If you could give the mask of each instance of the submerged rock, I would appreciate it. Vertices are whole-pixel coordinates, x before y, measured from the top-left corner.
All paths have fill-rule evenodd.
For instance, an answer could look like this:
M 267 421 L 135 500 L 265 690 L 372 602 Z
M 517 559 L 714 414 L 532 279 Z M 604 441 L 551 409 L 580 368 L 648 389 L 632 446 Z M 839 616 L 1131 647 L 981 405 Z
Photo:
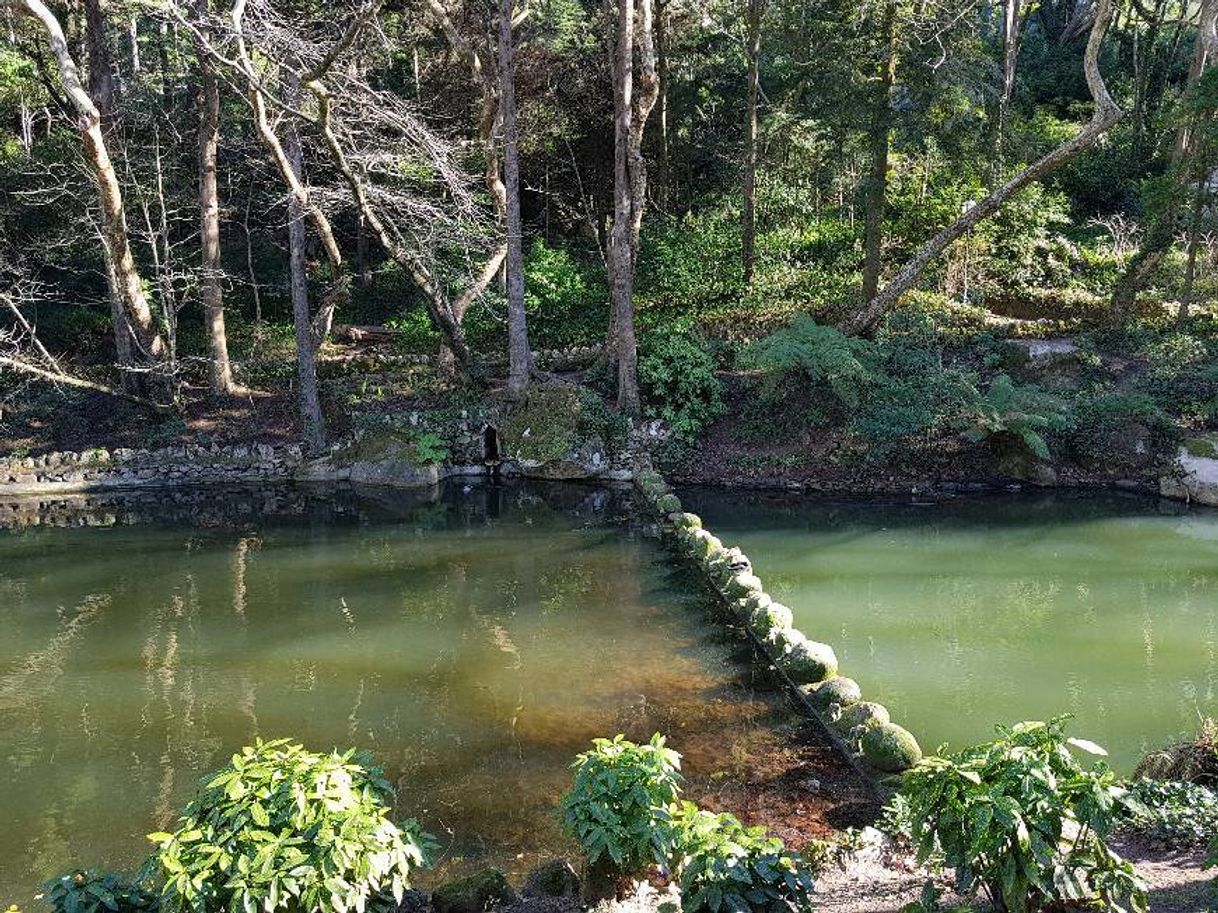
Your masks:
M 921 761 L 922 752 L 914 736 L 902 727 L 890 722 L 876 725 L 865 730 L 860 740 L 862 754 L 866 761 L 877 769 L 887 773 L 898 773 L 908 770 Z
M 496 906 L 515 902 L 517 897 L 503 873 L 496 869 L 488 868 L 466 878 L 442 885 L 433 892 L 432 903 L 435 913 L 482 913 Z
M 580 878 L 569 863 L 561 859 L 556 859 L 539 866 L 528 874 L 521 893 L 526 897 L 553 897 L 557 898 L 578 897 L 580 893 Z

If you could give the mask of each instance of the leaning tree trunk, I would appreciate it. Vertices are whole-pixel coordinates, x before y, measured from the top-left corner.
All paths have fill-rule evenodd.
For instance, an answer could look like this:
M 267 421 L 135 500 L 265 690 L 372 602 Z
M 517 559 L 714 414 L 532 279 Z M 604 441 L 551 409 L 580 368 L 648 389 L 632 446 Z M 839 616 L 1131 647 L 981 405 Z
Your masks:
M 1022 171 L 993 191 L 928 241 L 873 298 L 843 324 L 843 331 L 853 334 L 869 332 L 896 305 L 901 295 L 913 286 L 924 271 L 947 247 L 984 219 L 995 213 L 1012 197 L 1025 187 L 1051 173 L 1090 147 L 1125 114 L 1111 97 L 1099 69 L 1099 53 L 1111 15 L 1111 0 L 1099 0 L 1084 59 L 1084 73 L 1096 108 L 1089 122 L 1077 135 Z
M 891 97 L 894 84 L 897 58 L 896 45 L 896 26 L 897 4 L 894 0 L 888 0 L 883 10 L 879 33 L 880 43 L 871 135 L 871 160 L 865 195 L 863 301 L 871 301 L 877 293 L 882 267 L 882 254 L 890 149 L 891 109 Z
M 77 124 L 82 136 L 86 160 L 97 185 L 102 216 L 101 235 L 109 272 L 112 278 L 115 310 L 121 319 L 115 327 L 119 353 L 129 352 L 125 383 L 136 390 L 153 390 L 149 376 L 158 369 L 166 349 L 157 329 L 131 249 L 122 192 L 104 138 L 101 113 L 81 81 L 80 72 L 71 54 L 61 24 L 42 0 L 19 0 L 18 9 L 38 20 L 46 33 L 57 65 L 63 87 L 77 115 Z
M 199 115 L 199 180 L 201 267 L 200 287 L 211 354 L 210 374 L 212 391 L 222 396 L 233 395 L 237 389 L 233 379 L 227 343 L 223 296 L 217 172 L 219 136 L 220 96 L 217 74 L 206 45 L 208 32 L 209 0 L 196 0 L 197 23 L 196 54 L 200 78 L 198 99 Z
M 518 397 L 527 388 L 532 367 L 524 295 L 523 253 L 518 142 L 518 127 L 515 88 L 515 53 L 513 31 L 513 0 L 500 0 L 498 61 L 500 106 L 504 139 L 504 172 L 507 239 L 506 273 L 509 343 L 509 368 L 508 391 Z
M 300 388 L 299 401 L 305 444 L 310 452 L 316 454 L 324 448 L 326 433 L 321 409 L 316 369 L 316 345 L 312 326 L 306 255 L 306 205 L 294 194 L 288 197 L 289 226 L 290 282 L 297 354 L 297 365 Z M 303 153 L 298 129 L 294 119 L 289 118 L 283 149 L 296 181 L 303 181 Z M 299 108 L 301 96 L 299 78 L 285 68 L 283 72 L 285 103 L 292 108 Z
M 752 282 L 755 266 L 756 232 L 756 208 L 757 204 L 756 181 L 758 153 L 758 116 L 759 76 L 763 18 L 766 0 L 747 0 L 747 37 L 748 75 L 746 113 L 746 142 L 742 210 L 742 256 L 743 278 L 746 285 Z

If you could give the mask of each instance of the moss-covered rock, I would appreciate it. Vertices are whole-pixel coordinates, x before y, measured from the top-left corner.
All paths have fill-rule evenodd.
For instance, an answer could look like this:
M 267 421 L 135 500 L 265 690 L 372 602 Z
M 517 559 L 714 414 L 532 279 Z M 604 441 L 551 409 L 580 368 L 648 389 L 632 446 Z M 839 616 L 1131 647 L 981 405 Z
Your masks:
M 740 601 L 740 608 L 745 615 L 751 617 L 753 613 L 772 604 L 773 600 L 769 595 L 762 591 L 751 592 Z
M 762 581 L 753 574 L 743 571 L 728 578 L 725 588 L 728 597 L 734 599 L 742 599 L 753 593 L 758 593 L 763 591 Z
M 466 878 L 442 885 L 433 892 L 432 901 L 435 913 L 481 913 L 496 906 L 515 902 L 516 895 L 503 873 L 496 869 L 488 868 Z
M 556 859 L 535 868 L 527 877 L 521 893 L 526 897 L 542 897 L 571 898 L 578 897 L 580 893 L 580 880 L 578 875 L 569 863 L 561 859 Z
M 809 685 L 801 689 L 815 707 L 820 710 L 828 710 L 834 703 L 845 707 L 861 701 L 862 695 L 860 686 L 852 679 L 840 676 L 834 676 L 823 682 Z
M 914 767 L 922 758 L 922 751 L 913 735 L 898 725 L 888 722 L 865 729 L 860 740 L 861 749 L 864 759 L 875 768 L 886 773 L 899 773 Z
M 576 444 L 582 406 L 577 386 L 564 384 L 533 386 L 525 398 L 500 427 L 500 438 L 505 454 L 516 460 L 540 464 L 563 460 Z
M 862 701 L 845 706 L 835 705 L 830 710 L 833 719 L 833 723 L 838 732 L 847 733 L 859 728 L 869 728 L 891 722 L 888 710 L 882 705 L 872 702 Z
M 698 515 L 686 512 L 680 514 L 673 519 L 673 524 L 677 529 L 684 530 L 689 530 L 702 529 L 702 523 L 701 519 Z
M 700 561 L 705 562 L 716 552 L 722 550 L 722 544 L 718 538 L 705 530 L 698 530 L 693 535 L 693 539 L 690 549 L 691 556 Z
M 666 494 L 656 499 L 656 506 L 659 512 L 667 515 L 679 513 L 683 510 L 681 502 L 677 496 L 672 494 Z
M 784 654 L 778 663 L 784 672 L 798 685 L 821 683 L 837 674 L 838 663 L 834 650 L 826 644 L 806 639 L 795 643 Z
M 790 630 L 793 623 L 793 614 L 787 606 L 772 602 L 755 610 L 750 618 L 750 628 L 763 638 L 767 638 L 773 632 L 777 630 Z

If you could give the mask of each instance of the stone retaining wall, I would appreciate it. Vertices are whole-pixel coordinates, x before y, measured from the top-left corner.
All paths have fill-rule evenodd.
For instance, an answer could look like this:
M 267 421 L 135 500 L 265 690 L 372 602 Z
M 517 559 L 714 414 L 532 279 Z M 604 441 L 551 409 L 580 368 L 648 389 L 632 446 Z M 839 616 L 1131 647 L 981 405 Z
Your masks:
M 703 526 L 700 517 L 683 511 L 681 502 L 657 472 L 648 471 L 638 474 L 636 484 L 648 503 L 661 518 L 665 535 L 678 554 L 701 574 L 735 621 L 740 623 L 763 655 L 795 691 L 808 714 L 819 720 L 828 736 L 860 770 L 881 778 L 902 773 L 921 761 L 922 752 L 913 734 L 891 721 L 886 707 L 864 699 L 858 683 L 839 674 L 837 658 L 831 645 L 812 640 L 794 627 L 791 609 L 770 599 L 749 560 L 739 548 L 729 548 Z
M 96 449 L 79 452 L 58 452 L 35 457 L 11 457 L 0 460 L 0 494 L 44 494 L 98 490 L 169 487 L 197 484 L 236 483 L 261 483 L 294 479 L 306 462 L 298 444 L 278 446 L 255 444 L 222 447 L 218 446 L 185 445 L 154 450 L 138 449 Z

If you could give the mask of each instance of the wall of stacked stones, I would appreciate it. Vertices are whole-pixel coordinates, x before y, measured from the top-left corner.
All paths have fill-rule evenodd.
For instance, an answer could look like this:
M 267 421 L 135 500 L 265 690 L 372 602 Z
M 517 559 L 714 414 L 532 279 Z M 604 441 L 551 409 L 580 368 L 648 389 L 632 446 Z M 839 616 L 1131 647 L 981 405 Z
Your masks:
M 791 608 L 773 601 L 754 572 L 749 558 L 738 548 L 728 546 L 703 526 L 699 516 L 684 511 L 680 500 L 657 472 L 645 470 L 636 477 L 636 486 L 661 520 L 666 538 L 681 559 L 695 569 L 717 595 L 733 620 L 740 624 L 780 676 L 795 690 L 806 712 L 816 715 L 830 734 L 855 760 L 879 776 L 900 774 L 916 765 L 923 755 L 916 739 L 909 731 L 892 721 L 888 710 L 879 703 L 866 700 L 857 682 L 841 673 L 833 646 L 813 639 L 795 627 Z
M 305 461 L 301 446 L 294 444 L 279 446 L 254 444 L 233 446 L 186 445 L 160 449 L 95 449 L 78 452 L 58 452 L 32 457 L 10 457 L 0 460 L 0 494 L 44 494 L 64 492 L 116 489 L 170 487 L 196 484 L 273 482 L 293 478 Z

